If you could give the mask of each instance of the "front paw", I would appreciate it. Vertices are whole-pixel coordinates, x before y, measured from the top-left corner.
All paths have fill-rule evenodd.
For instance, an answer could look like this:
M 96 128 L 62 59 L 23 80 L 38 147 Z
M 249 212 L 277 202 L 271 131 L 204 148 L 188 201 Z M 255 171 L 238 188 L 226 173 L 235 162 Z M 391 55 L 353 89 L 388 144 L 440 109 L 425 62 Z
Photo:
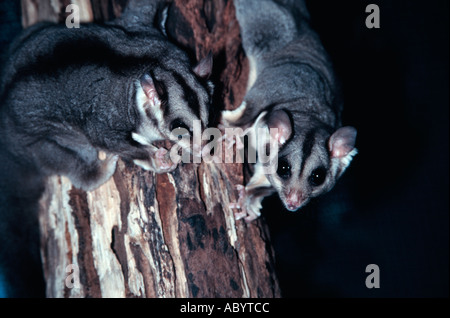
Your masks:
M 177 165 L 177 164 L 172 162 L 169 151 L 163 148 L 160 148 L 156 151 L 154 161 L 155 171 L 158 173 L 163 173 L 170 172 L 176 169 Z
M 166 173 L 171 172 L 177 168 L 177 164 L 172 162 L 170 158 L 169 151 L 163 148 L 158 148 L 155 152 L 151 154 L 147 160 L 134 159 L 136 160 L 132 161 L 137 165 L 146 170 L 154 171 L 156 173 Z
M 250 222 L 256 219 L 261 215 L 260 211 L 261 207 L 260 200 L 256 197 L 248 194 L 246 188 L 242 185 L 237 185 L 236 188 L 238 191 L 238 202 L 230 204 L 230 208 L 238 209 L 239 211 L 234 213 L 235 219 L 238 220 L 244 218 L 245 221 Z

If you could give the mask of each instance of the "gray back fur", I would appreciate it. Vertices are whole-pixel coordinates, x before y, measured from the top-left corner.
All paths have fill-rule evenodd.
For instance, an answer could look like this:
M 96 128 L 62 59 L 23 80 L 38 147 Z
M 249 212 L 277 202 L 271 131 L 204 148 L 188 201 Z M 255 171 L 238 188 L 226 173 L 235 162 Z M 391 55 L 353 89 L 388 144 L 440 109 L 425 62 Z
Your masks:
M 235 110 L 224 112 L 224 120 L 233 126 L 251 127 L 257 117 L 266 112 L 265 117 L 268 127 L 274 123 L 283 128 L 289 134 L 281 139 L 278 157 L 278 166 L 284 161 L 288 174 L 283 177 L 278 172 L 266 176 L 272 186 L 279 194 L 286 207 L 291 210 L 297 209 L 314 197 L 331 189 L 356 152 L 353 148 L 357 130 L 350 126 L 340 130 L 342 105 L 339 90 L 330 60 L 318 36 L 309 26 L 309 14 L 303 0 L 234 0 L 237 19 L 240 25 L 243 47 L 249 60 L 250 67 L 247 91 L 243 104 Z M 312 185 L 314 180 L 320 180 L 320 185 Z

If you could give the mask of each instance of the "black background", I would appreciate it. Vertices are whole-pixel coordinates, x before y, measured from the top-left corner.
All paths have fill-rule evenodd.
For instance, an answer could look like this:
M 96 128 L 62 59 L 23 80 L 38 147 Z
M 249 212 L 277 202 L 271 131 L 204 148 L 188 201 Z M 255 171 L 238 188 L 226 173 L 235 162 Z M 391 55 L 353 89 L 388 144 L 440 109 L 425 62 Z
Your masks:
M 343 1 L 307 0 L 313 26 L 320 36 L 332 60 L 343 87 L 345 103 L 344 124 L 354 126 L 358 129 L 357 146 L 359 152 L 350 167 L 332 191 L 296 213 L 283 210 L 277 197 L 266 198 L 263 214 L 269 223 L 276 256 L 278 273 L 284 297 L 448 297 L 449 277 L 449 218 L 449 165 L 448 161 L 449 143 L 449 81 L 449 27 L 448 23 L 449 1 L 435 0 L 426 2 L 401 0 Z M 6 44 L 20 31 L 20 2 L 0 0 L 0 46 L 3 53 Z M 381 29 L 369 29 L 365 27 L 366 7 L 371 2 L 380 7 Z M 367 264 L 377 264 L 380 269 L 380 289 L 368 289 L 365 284 Z

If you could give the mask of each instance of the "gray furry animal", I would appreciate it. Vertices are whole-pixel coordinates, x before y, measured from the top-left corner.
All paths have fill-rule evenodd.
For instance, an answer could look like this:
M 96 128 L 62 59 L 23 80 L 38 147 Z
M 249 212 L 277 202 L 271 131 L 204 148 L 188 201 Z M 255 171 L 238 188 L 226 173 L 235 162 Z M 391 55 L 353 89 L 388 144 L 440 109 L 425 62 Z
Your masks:
M 37 220 L 38 201 L 43 191 L 46 177 L 55 174 L 68 175 L 74 186 L 91 191 L 112 177 L 119 156 L 155 172 L 169 172 L 177 166 L 170 161 L 167 150 L 153 145 L 155 141 L 166 140 L 178 141 L 180 133 L 189 133 L 195 120 L 201 121 L 202 128 L 207 127 L 211 90 L 207 79 L 212 67 L 212 59 L 210 55 L 193 67 L 186 53 L 170 42 L 154 24 L 164 1 L 147 1 L 131 0 L 120 18 L 105 24 L 83 24 L 77 29 L 51 23 L 41 23 L 26 29 L 10 47 L 0 80 L 0 275 L 6 283 L 9 297 L 43 296 L 44 286 L 39 254 L 39 228 Z M 99 152 L 106 152 L 106 158 L 100 159 Z M 189 147 L 181 142 L 180 146 Z
M 207 127 L 210 98 L 206 78 L 211 71 L 212 64 L 210 56 L 200 62 L 196 67 L 192 67 L 186 54 L 167 40 L 159 30 L 151 26 L 154 17 L 148 13 L 157 12 L 153 3 L 146 12 L 142 6 L 129 8 L 120 19 L 106 25 L 86 24 L 78 28 L 69 29 L 62 25 L 43 23 L 27 29 L 11 47 L 8 61 L 1 82 L 0 134 L 11 155 L 24 164 L 38 167 L 43 175 L 59 174 L 67 175 L 75 186 L 88 190 L 94 189 L 109 179 L 114 172 L 118 156 L 132 160 L 143 168 L 157 172 L 172 171 L 176 166 L 170 160 L 166 149 L 153 146 L 153 142 L 160 140 L 178 140 L 172 131 L 177 128 L 192 130 L 193 120 L 201 120 L 203 128 Z M 103 161 L 98 158 L 99 149 L 109 154 Z M 141 18 L 144 11 L 147 15 Z
M 259 158 L 254 167 L 254 173 L 245 187 L 238 186 L 240 197 L 238 203 L 231 206 L 242 210 L 236 214 L 237 219 L 244 217 L 249 221 L 260 216 L 261 202 L 264 197 L 277 191 L 286 209 L 293 211 L 300 209 L 311 199 L 329 191 L 348 166 L 357 151 L 355 147 L 356 129 L 348 126 L 341 128 L 341 118 L 342 104 L 330 61 L 317 35 L 309 26 L 309 14 L 303 1 L 299 0 L 234 0 L 237 19 L 240 25 L 243 47 L 248 58 L 250 67 L 247 91 L 242 104 L 235 110 L 222 112 L 222 120 L 225 126 L 243 127 L 249 135 L 262 127 L 268 130 L 272 128 L 278 129 L 278 134 L 272 137 L 278 147 L 278 159 L 268 164 L 277 165 L 276 173 L 264 173 L 264 165 Z

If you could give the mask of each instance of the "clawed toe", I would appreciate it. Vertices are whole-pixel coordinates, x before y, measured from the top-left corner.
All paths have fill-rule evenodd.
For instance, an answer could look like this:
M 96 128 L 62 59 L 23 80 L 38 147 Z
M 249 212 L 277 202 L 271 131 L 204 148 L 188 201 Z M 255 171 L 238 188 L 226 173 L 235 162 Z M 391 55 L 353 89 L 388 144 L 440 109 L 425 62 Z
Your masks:
M 234 212 L 235 219 L 238 220 L 247 217 L 247 213 L 245 203 L 245 188 L 242 184 L 238 184 L 235 186 L 238 191 L 238 201 L 230 204 L 230 208 L 239 210 L 241 211 Z
M 169 153 L 166 149 L 162 148 L 160 148 L 156 151 L 155 156 L 155 167 L 156 171 L 161 173 L 173 171 L 176 167 L 177 165 L 173 163 L 168 155 Z
M 253 196 L 249 196 L 244 185 L 238 184 L 235 187 L 238 192 L 238 198 L 237 202 L 234 202 L 229 205 L 231 209 L 235 209 L 239 210 L 233 213 L 236 220 L 244 219 L 246 222 L 250 222 L 256 219 L 260 216 L 260 205 L 258 205 Z
M 155 157 L 159 159 L 164 159 L 166 155 L 169 152 L 164 148 L 158 148 L 158 149 L 155 153 Z
M 166 173 L 171 172 L 177 168 L 177 164 L 172 162 L 170 158 L 169 151 L 164 148 L 159 148 L 153 152 L 149 152 L 149 158 L 145 160 L 135 159 L 133 162 L 137 165 L 143 168 L 143 169 L 153 171 L 157 173 Z
M 247 213 L 245 212 L 235 212 L 234 214 L 235 220 L 239 220 L 243 218 L 246 218 L 247 217 Z

